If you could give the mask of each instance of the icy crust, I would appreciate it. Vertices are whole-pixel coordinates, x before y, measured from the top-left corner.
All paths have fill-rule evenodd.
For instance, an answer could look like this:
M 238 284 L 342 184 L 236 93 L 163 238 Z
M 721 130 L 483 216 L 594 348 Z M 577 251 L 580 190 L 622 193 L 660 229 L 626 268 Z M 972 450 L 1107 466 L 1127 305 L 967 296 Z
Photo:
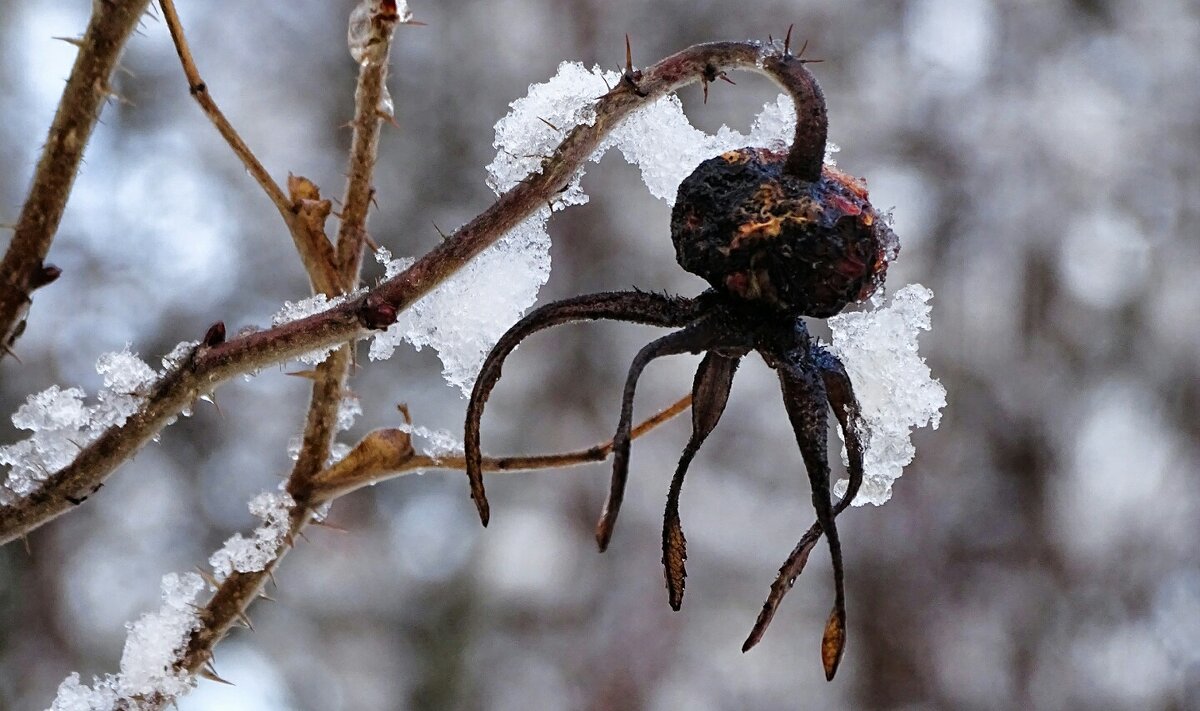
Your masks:
M 171 574 L 162 579 L 162 606 L 158 611 L 145 614 L 135 622 L 127 625 L 128 633 L 118 674 L 93 679 L 91 687 L 82 683 L 78 673 L 72 673 L 61 684 L 49 711 L 111 711 L 115 709 L 134 709 L 142 707 L 133 699 L 159 696 L 174 698 L 187 693 L 193 686 L 193 679 L 174 665 L 182 658 L 189 637 L 200 623 L 195 600 L 206 584 L 197 573 Z
M 357 419 L 363 412 L 359 398 L 354 393 L 345 393 L 341 399 L 336 417 L 335 432 L 339 433 L 349 430 Z M 330 466 L 345 457 L 352 448 L 348 443 L 334 441 L 331 446 L 326 466 Z M 299 433 L 290 437 L 287 446 L 287 453 L 292 461 L 297 461 L 303 446 L 303 434 Z
M 207 586 L 201 574 L 190 573 L 165 575 L 162 582 L 162 607 L 156 612 L 146 614 L 126 627 L 128 631 L 119 674 L 94 679 L 91 687 L 82 683 L 78 673 L 72 673 L 60 684 L 57 695 L 49 711 L 108 711 L 143 708 L 138 699 L 174 699 L 187 693 L 194 685 L 194 678 L 175 666 L 183 657 L 190 635 L 200 624 L 197 599 Z M 263 521 L 248 538 L 236 533 L 209 560 L 216 581 L 223 581 L 234 572 L 262 571 L 273 561 L 289 532 L 291 508 L 296 504 L 286 492 L 263 492 L 250 501 L 250 512 Z
M 449 455 L 460 454 L 464 451 L 464 446 L 461 440 L 446 430 L 430 428 L 403 423 L 397 427 L 402 431 L 421 438 L 425 441 L 426 446 L 422 448 L 421 453 L 436 461 Z
M 56 385 L 28 396 L 25 403 L 11 417 L 14 426 L 32 433 L 27 439 L 0 447 L 0 464 L 9 465 L 0 486 L 0 505 L 9 505 L 19 497 L 28 495 L 50 476 L 70 463 L 83 447 L 91 443 L 110 427 L 124 425 L 128 418 L 137 412 L 154 382 L 178 363 L 196 345 L 193 341 L 178 345 L 163 361 L 164 371 L 158 372 L 144 362 L 126 345 L 122 351 L 102 354 L 95 365 L 103 380 L 103 385 L 92 404 L 85 402 L 86 393 L 78 387 L 62 388 Z
M 917 338 L 921 330 L 930 330 L 930 305 L 933 292 L 918 283 L 900 288 L 886 303 L 875 302 L 871 310 L 843 314 L 827 319 L 832 332 L 832 352 L 842 360 L 853 383 L 865 425 L 864 480 L 853 505 L 882 504 L 891 498 L 892 485 L 916 453 L 911 438 L 912 429 L 929 425 L 936 429 L 940 422 L 941 410 L 946 404 L 946 392 L 941 383 L 931 377 L 930 369 L 918 352 Z M 848 482 L 844 478 L 835 484 L 834 492 L 838 497 L 845 493 Z
M 272 317 L 272 326 L 278 326 L 305 318 L 325 311 L 358 296 L 362 293 L 361 289 L 350 294 L 337 296 L 330 298 L 323 294 L 318 294 L 296 302 L 285 301 L 283 307 Z M 324 361 L 339 345 L 336 344 L 325 348 L 314 350 L 296 357 L 300 361 L 314 366 Z
M 410 307 L 391 328 L 376 335 L 369 352 L 372 359 L 387 359 L 402 341 L 418 349 L 428 346 L 438 351 L 445 379 L 468 396 L 484 358 L 505 331 L 535 302 L 539 289 L 547 282 L 550 266 L 550 238 L 545 226 L 552 212 L 588 202 L 580 184 L 584 169 L 579 169 L 564 190 L 553 197 L 550 205 L 537 211 L 456 274 Z M 795 111 L 789 98 L 782 95 L 765 105 L 747 136 L 724 126 L 711 137 L 690 124 L 677 97 L 667 96 L 629 117 L 605 139 L 590 159 L 598 162 L 610 148 L 616 148 L 630 162 L 638 166 L 653 195 L 672 203 L 679 183 L 703 160 L 734 148 L 755 145 L 785 149 L 795 128 Z M 530 86 L 528 95 L 511 103 L 511 112 L 495 125 L 496 157 L 488 167 L 487 183 L 498 195 L 514 187 L 529 174 L 541 172 L 543 162 L 575 126 L 595 124 L 595 101 L 620 80 L 619 73 L 586 68 L 578 62 L 564 62 L 550 81 Z M 412 260 L 394 260 L 382 249 L 376 258 L 387 266 L 389 278 L 410 265 Z
M 250 501 L 250 512 L 263 521 L 255 530 L 249 539 L 238 533 L 229 538 L 221 549 L 215 552 L 209 559 L 209 563 L 218 582 L 222 582 L 234 572 L 246 573 L 264 570 L 275 558 L 278 551 L 288 536 L 290 521 L 290 511 L 296 502 L 285 492 L 263 492 Z

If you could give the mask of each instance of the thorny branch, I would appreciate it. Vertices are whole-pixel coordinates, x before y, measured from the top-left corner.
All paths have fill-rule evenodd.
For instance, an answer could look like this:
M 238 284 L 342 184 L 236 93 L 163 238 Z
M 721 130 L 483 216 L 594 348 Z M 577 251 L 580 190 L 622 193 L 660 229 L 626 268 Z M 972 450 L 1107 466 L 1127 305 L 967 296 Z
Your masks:
M 313 494 L 313 481 L 329 459 L 336 432 L 336 423 L 353 360 L 353 341 L 337 349 L 311 373 L 313 387 L 301 447 L 285 488 L 295 502 L 289 513 L 289 533 L 264 571 L 234 572 L 220 584 L 209 602 L 199 612 L 200 624 L 188 641 L 186 652 L 176 667 L 190 675 L 201 673 L 216 676 L 210 664 L 214 648 L 239 620 L 249 625 L 246 610 L 261 592 L 263 585 L 313 517 L 317 502 Z M 342 294 L 357 288 L 367 231 L 366 223 L 373 191 L 372 185 L 381 123 L 378 109 L 386 94 L 385 84 L 392 39 L 396 24 L 402 20 L 394 2 L 362 0 L 352 13 L 348 37 L 351 53 L 360 64 L 356 89 L 354 131 L 336 255 L 322 256 L 323 265 L 332 266 L 333 275 L 325 293 Z M 168 697 L 143 700 L 158 708 L 171 701 Z M 329 248 L 323 230 L 315 238 Z M 188 78 L 194 84 L 196 80 L 190 72 Z M 189 63 L 184 59 L 185 73 Z
M 313 520 L 315 507 L 369 484 L 420 469 L 464 467 L 462 456 L 433 457 L 417 454 L 404 430 L 373 431 L 342 461 L 326 470 L 338 412 L 351 366 L 353 341 L 391 323 L 403 311 L 554 196 L 607 135 L 627 114 L 687 84 L 704 81 L 735 68 L 757 70 L 778 80 L 776 48 L 745 42 L 696 45 L 638 73 L 629 66 L 617 87 L 595 101 L 595 123 L 574 128 L 541 167 L 403 273 L 318 315 L 226 342 L 207 338 L 178 366 L 149 388 L 143 407 L 121 427 L 112 427 L 28 497 L 0 510 L 0 544 L 22 536 L 65 511 L 100 487 L 109 474 L 155 435 L 173 416 L 227 379 L 323 347 L 340 346 L 311 374 L 314 384 L 300 455 L 286 486 L 296 503 L 289 513 L 289 533 L 264 571 L 230 574 L 199 613 L 200 623 L 177 666 L 180 671 L 215 677 L 211 651 L 237 621 L 247 623 L 246 610 L 303 529 Z M 335 251 L 324 234 L 324 214 L 314 221 L 303 212 L 301 198 L 314 198 L 315 187 L 305 180 L 289 181 L 290 199 L 285 196 L 212 100 L 193 60 L 172 0 L 161 2 L 192 95 L 283 216 L 316 291 L 331 295 L 347 293 L 357 287 L 364 245 L 368 243 L 366 217 L 374 192 L 372 185 L 392 34 L 397 23 L 406 21 L 392 0 L 363 0 L 359 8 L 370 8 L 364 41 L 356 48 L 353 24 L 350 47 L 360 65 L 353 138 L 341 226 Z M 2 269 L 11 276 L 0 288 L 0 322 L 7 347 L 32 290 L 58 275 L 41 264 L 61 216 L 81 156 L 121 48 L 147 2 L 98 3 L 10 249 Z M 612 441 L 576 452 L 538 457 L 484 458 L 483 470 L 491 472 L 566 466 L 605 459 L 613 451 Z M 632 434 L 636 437 L 689 407 L 686 397 L 643 423 Z M 129 700 L 139 708 L 161 708 L 173 699 L 156 697 Z M 128 19 L 127 25 L 109 27 L 118 19 Z
M 72 463 L 47 479 L 42 488 L 0 511 L 0 544 L 20 537 L 73 507 L 69 499 L 92 493 L 116 467 L 146 443 L 179 411 L 229 378 L 294 358 L 314 349 L 339 345 L 369 334 L 371 328 L 381 328 L 552 198 L 619 122 L 634 111 L 682 87 L 731 69 L 756 71 L 778 79 L 772 60 L 780 55 L 779 49 L 754 41 L 698 44 L 668 57 L 640 72 L 636 82 L 622 83 L 595 101 L 595 123 L 574 127 L 543 164 L 541 172 L 529 176 L 403 272 L 355 298 L 312 316 L 211 346 L 201 346 L 187 360 L 153 386 L 142 409 L 119 428 L 111 428 L 83 450 Z
M 34 175 L 30 191 L 18 218 L 13 236 L 0 266 L 0 357 L 8 353 L 23 329 L 24 316 L 31 302 L 32 291 L 58 278 L 58 268 L 43 264 L 59 225 L 86 147 L 104 102 L 111 95 L 110 80 L 126 43 L 148 5 L 149 0 L 114 0 L 94 3 L 94 12 L 83 37 L 73 42 L 79 49 Z
M 264 586 L 305 527 L 312 521 L 313 509 L 366 486 L 427 469 L 461 469 L 466 465 L 461 455 L 437 457 L 417 453 L 412 445 L 410 434 L 400 429 L 382 429 L 368 433 L 345 458 L 310 479 L 308 506 L 294 506 L 289 523 L 289 533 L 264 570 L 246 573 L 233 573 L 217 586 L 214 595 L 200 612 L 201 625 L 191 639 L 177 668 L 191 675 L 199 675 L 221 680 L 211 662 L 215 646 L 235 624 L 250 625 L 246 609 L 261 595 Z M 566 467 L 602 461 L 612 453 L 613 441 L 609 440 L 585 449 L 561 454 L 483 458 L 483 470 L 488 473 L 514 472 Z M 632 430 L 632 439 L 638 438 L 687 409 L 692 402 L 689 394 L 645 420 Z M 173 699 L 157 696 L 138 700 L 138 709 L 159 709 L 170 703 Z

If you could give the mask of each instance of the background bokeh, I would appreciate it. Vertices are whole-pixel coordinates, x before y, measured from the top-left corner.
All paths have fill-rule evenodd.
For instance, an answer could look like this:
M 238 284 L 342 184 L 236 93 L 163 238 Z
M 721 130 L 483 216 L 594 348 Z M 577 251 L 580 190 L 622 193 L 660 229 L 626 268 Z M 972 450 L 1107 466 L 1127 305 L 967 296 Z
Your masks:
M 904 250 L 888 276 L 893 288 L 916 280 L 934 289 L 933 326 L 921 348 L 950 394 L 940 429 L 917 433 L 918 454 L 886 506 L 852 510 L 841 520 L 848 572 L 851 641 L 837 681 L 824 683 L 817 649 L 831 594 L 827 552 L 820 546 L 761 646 L 744 656 L 739 650 L 778 566 L 811 519 L 806 482 L 770 372 L 753 358 L 742 368 L 725 418 L 696 461 L 682 500 L 691 574 L 684 611 L 668 610 L 659 562 L 661 502 L 687 428 L 684 417 L 636 444 L 626 509 L 610 552 L 597 555 L 590 534 L 608 483 L 605 466 L 517 475 L 492 481 L 493 524 L 480 529 L 461 473 L 442 472 L 390 482 L 339 501 L 330 518 L 348 533 L 316 529 L 282 565 L 274 602 L 253 607 L 257 633 L 237 631 L 217 649 L 216 667 L 236 688 L 204 682 L 180 709 L 1039 709 L 1200 707 L 1200 107 L 1200 6 L 1195 2 L 960 0 L 760 2 L 503 0 L 489 3 L 413 1 L 422 28 L 399 28 L 390 83 L 400 127 L 383 133 L 371 234 L 398 255 L 418 254 L 490 203 L 483 167 L 492 159 L 492 123 L 564 58 L 617 67 L 628 31 L 639 65 L 701 40 L 779 37 L 794 22 L 826 93 L 840 166 L 868 178 L 875 204 L 893 207 Z M 54 382 L 98 387 L 95 357 L 128 343 L 150 361 L 222 318 L 230 328 L 265 323 L 284 300 L 304 297 L 308 285 L 277 215 L 190 99 L 164 24 L 147 16 L 115 82 L 125 101 L 106 107 L 50 257 L 65 276 L 38 294 L 16 360 L 0 361 L 0 413 Z M 308 388 L 279 368 L 219 389 L 219 411 L 203 406 L 117 472 L 95 498 L 0 554 L 0 709 L 43 709 L 68 671 L 90 676 L 116 670 L 127 622 L 157 606 L 160 576 L 200 565 L 227 536 L 255 525 L 245 502 L 287 473 L 286 440 L 300 429 Z M 344 45 L 349 1 L 254 2 L 179 2 L 197 60 L 213 95 L 278 180 L 294 171 L 341 195 L 356 68 Z M 653 332 L 634 326 L 597 325 L 556 330 L 521 347 L 487 411 L 484 446 L 491 452 L 539 452 L 586 446 L 612 433 L 626 363 Z M 540 300 L 628 286 L 696 294 L 703 284 L 674 265 L 666 206 L 644 190 L 636 171 L 611 154 L 584 179 L 592 201 L 552 219 L 554 269 Z M 57 37 L 81 33 L 91 2 L 0 2 L 0 222 L 14 221 L 75 50 Z M 353 378 L 365 412 L 353 434 L 394 424 L 399 401 L 425 426 L 460 429 L 465 400 L 442 381 L 435 353 L 405 350 Z M 741 73 L 702 104 L 698 87 L 681 93 L 694 124 L 743 128 L 775 91 L 765 79 Z M 645 413 L 687 392 L 694 360 L 680 357 L 652 367 L 639 395 Z M 19 437 L 5 419 L 3 442 Z

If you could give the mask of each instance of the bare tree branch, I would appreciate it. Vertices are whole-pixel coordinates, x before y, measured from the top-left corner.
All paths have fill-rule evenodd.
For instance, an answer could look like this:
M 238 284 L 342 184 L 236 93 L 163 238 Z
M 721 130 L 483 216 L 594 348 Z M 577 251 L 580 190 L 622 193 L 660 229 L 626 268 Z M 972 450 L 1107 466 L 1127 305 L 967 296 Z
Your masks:
M 402 20 L 394 2 L 381 2 L 378 8 L 372 8 L 373 2 L 364 2 L 352 14 L 348 39 L 351 52 L 360 66 L 355 95 L 355 113 L 346 192 L 343 199 L 342 218 L 337 240 L 337 264 L 348 290 L 357 286 L 363 250 L 367 238 L 366 218 L 374 192 L 372 181 L 383 115 L 391 116 L 391 108 L 381 108 L 388 96 L 386 83 L 392 38 L 397 24 Z
M 0 358 L 7 353 L 18 336 L 34 290 L 58 277 L 57 269 L 43 264 L 59 226 L 84 152 L 104 102 L 112 93 L 109 83 L 127 41 L 147 7 L 149 0 L 111 0 L 93 3 L 93 14 L 83 37 L 76 45 L 79 51 L 53 121 L 26 200 L 17 221 L 14 234 L 0 266 Z

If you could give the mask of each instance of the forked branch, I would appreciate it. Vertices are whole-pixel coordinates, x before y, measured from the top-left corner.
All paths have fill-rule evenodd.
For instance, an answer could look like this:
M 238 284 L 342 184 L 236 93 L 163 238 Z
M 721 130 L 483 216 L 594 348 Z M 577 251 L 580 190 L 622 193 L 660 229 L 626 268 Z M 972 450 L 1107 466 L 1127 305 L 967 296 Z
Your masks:
M 244 166 L 249 175 L 255 180 L 274 205 L 287 226 L 315 292 L 332 296 L 340 292 L 340 284 L 336 272 L 336 258 L 333 248 L 324 232 L 303 218 L 296 206 L 282 190 L 230 123 L 212 97 L 195 64 L 180 21 L 172 0 L 160 0 L 164 20 L 168 27 L 188 83 L 189 92 Z

